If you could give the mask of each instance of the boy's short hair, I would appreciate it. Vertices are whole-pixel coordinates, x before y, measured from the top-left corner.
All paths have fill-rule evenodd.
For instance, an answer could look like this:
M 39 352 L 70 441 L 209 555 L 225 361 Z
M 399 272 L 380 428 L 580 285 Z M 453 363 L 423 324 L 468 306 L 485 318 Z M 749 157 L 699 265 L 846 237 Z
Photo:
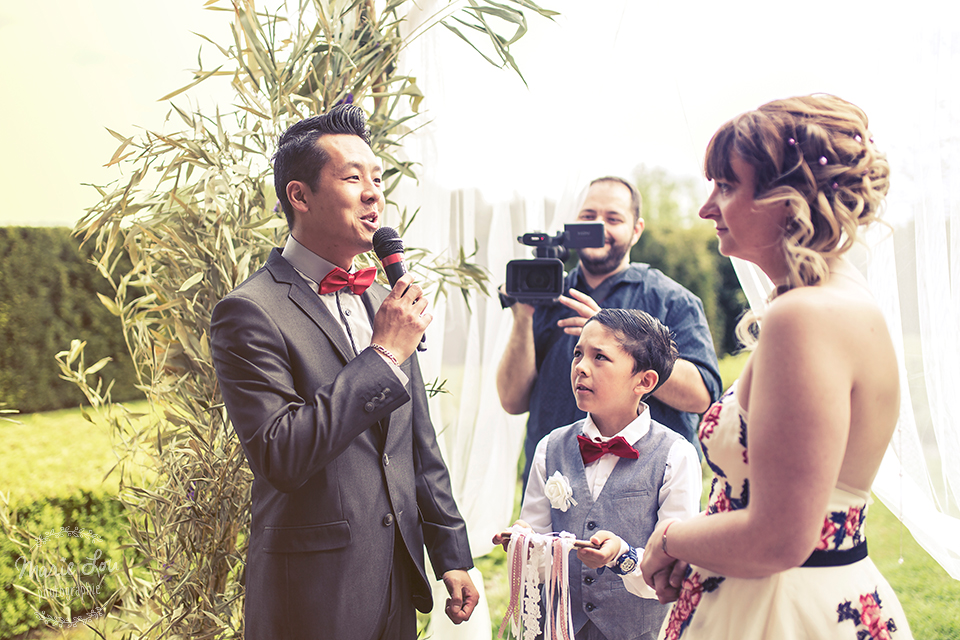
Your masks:
M 647 370 L 653 370 L 659 375 L 658 387 L 663 384 L 671 374 L 678 355 L 678 351 L 669 329 L 656 318 L 641 310 L 613 308 L 603 308 L 586 322 L 595 321 L 609 329 L 623 349 L 634 358 L 634 373 Z

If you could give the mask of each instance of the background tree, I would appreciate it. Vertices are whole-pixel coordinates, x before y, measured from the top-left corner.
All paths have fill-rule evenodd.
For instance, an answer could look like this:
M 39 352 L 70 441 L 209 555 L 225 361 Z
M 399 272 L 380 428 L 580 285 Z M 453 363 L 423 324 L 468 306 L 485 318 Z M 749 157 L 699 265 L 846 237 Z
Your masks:
M 631 260 L 648 263 L 683 285 L 701 299 L 718 356 L 736 352 L 739 348 L 734 331 L 737 321 L 746 308 L 747 304 L 735 272 L 729 259 L 719 254 L 717 238 L 713 227 L 699 219 L 698 212 L 705 195 L 697 180 L 692 178 L 671 176 L 662 169 L 639 166 L 634 173 L 634 181 L 643 198 L 643 216 L 647 224 L 639 241 L 631 251 Z
M 292 122 L 322 112 L 342 101 L 359 103 L 368 113 L 374 151 L 384 160 L 385 194 L 399 216 L 401 233 L 410 219 L 389 197 L 399 179 L 415 177 L 413 162 L 398 157 L 402 139 L 418 122 L 416 112 L 421 97 L 415 78 L 398 74 L 397 60 L 404 47 L 428 29 L 442 23 L 497 65 L 518 69 L 509 47 L 527 31 L 524 11 L 555 15 L 527 0 L 474 0 L 446 5 L 412 31 L 403 23 L 413 1 L 302 0 L 274 11 L 257 8 L 253 0 L 209 1 L 206 6 L 232 15 L 232 43 L 211 42 L 225 60 L 217 68 L 196 70 L 192 83 L 162 98 L 168 100 L 212 77 L 228 76 L 237 100 L 228 110 L 191 111 L 171 103 L 170 117 L 184 125 L 176 133 L 148 130 L 136 137 L 110 132 L 121 142 L 111 161 L 125 176 L 115 184 L 97 187 L 102 199 L 77 223 L 76 234 L 95 247 L 93 259 L 113 291 L 103 303 L 120 319 L 139 385 L 159 420 L 145 429 L 96 382 L 100 362 L 87 367 L 81 342 L 58 354 L 62 375 L 72 379 L 115 429 L 122 457 L 120 499 L 127 510 L 131 553 L 123 568 L 122 589 L 107 603 L 135 637 L 242 637 L 243 562 L 249 525 L 250 473 L 221 401 L 208 346 L 209 319 L 214 304 L 262 264 L 271 248 L 281 243 L 286 224 L 276 208 L 269 160 L 279 134 Z M 435 288 L 484 289 L 487 275 L 462 252 L 451 263 L 420 252 L 407 252 Z

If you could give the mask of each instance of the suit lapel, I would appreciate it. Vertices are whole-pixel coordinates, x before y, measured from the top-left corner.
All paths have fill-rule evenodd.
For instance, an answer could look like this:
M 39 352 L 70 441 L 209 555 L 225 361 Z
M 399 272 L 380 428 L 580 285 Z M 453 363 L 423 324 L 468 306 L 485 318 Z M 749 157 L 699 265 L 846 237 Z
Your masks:
M 369 288 L 361 297 L 361 299 L 368 313 L 372 328 L 374 320 L 374 316 L 388 293 L 388 292 L 375 284 Z
M 290 288 L 288 295 L 289 299 L 318 326 L 328 339 L 345 363 L 353 359 L 355 355 L 346 335 L 337 319 L 330 313 L 320 299 L 318 294 L 309 287 L 305 281 L 287 260 L 283 258 L 279 249 L 274 249 L 269 256 L 266 267 L 278 283 L 288 284 Z
M 269 256 L 266 266 L 276 281 L 290 285 L 289 299 L 319 327 L 339 354 L 345 364 L 356 357 L 345 333 L 338 319 L 333 316 L 319 298 L 317 292 L 313 291 L 292 265 L 283 257 L 280 249 L 274 249 Z M 380 287 L 373 285 L 360 297 L 370 317 L 371 327 L 376 312 L 389 292 Z M 389 432 L 389 416 L 379 422 L 379 427 L 375 432 L 379 441 L 379 448 L 383 451 Z

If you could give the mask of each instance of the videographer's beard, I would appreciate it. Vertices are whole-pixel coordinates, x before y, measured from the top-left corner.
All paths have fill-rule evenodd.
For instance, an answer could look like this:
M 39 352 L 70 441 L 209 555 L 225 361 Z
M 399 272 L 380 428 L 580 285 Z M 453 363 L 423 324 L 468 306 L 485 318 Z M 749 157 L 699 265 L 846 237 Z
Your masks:
M 579 260 L 584 269 L 592 275 L 597 276 L 609 275 L 619 269 L 624 258 L 630 250 L 630 247 L 618 244 L 611 244 L 602 257 L 590 257 L 585 254 L 585 250 L 581 249 L 579 252 Z

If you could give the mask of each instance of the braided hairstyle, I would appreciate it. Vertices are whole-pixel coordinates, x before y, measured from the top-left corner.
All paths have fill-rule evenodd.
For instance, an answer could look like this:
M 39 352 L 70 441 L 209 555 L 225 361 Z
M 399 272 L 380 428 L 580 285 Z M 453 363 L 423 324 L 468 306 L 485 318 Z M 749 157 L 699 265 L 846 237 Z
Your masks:
M 759 206 L 778 205 L 789 209 L 782 243 L 790 271 L 789 287 L 818 285 L 829 275 L 826 259 L 842 255 L 852 247 L 859 227 L 877 220 L 889 185 L 889 164 L 873 143 L 866 114 L 856 106 L 833 95 L 815 94 L 770 102 L 753 111 L 738 116 L 725 124 L 713 136 L 706 150 L 705 169 L 707 178 L 737 182 L 730 160 L 734 154 L 753 167 L 756 173 L 755 200 Z

